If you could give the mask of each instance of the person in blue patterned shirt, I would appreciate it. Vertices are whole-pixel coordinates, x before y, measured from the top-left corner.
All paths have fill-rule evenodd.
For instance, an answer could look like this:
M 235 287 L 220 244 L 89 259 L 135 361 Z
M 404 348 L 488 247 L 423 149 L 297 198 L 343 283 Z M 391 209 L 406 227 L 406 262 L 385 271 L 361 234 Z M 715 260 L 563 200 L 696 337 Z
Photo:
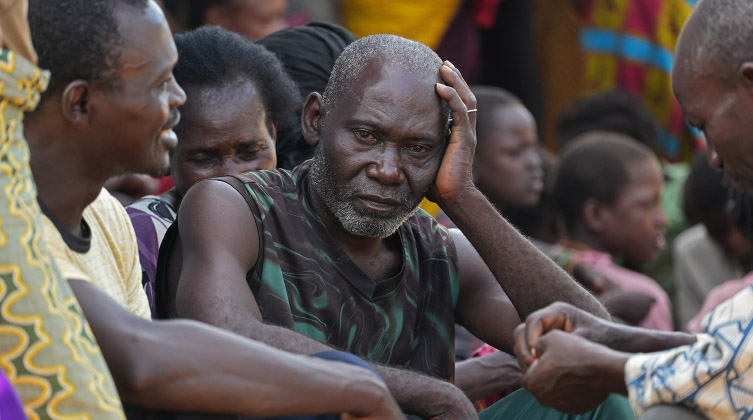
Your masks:
M 703 334 L 654 332 L 605 322 L 567 304 L 557 303 L 531 315 L 516 330 L 516 351 L 522 363 L 529 366 L 522 382 L 544 405 L 575 413 L 593 408 L 612 392 L 627 395 L 638 415 L 660 405 L 684 407 L 711 419 L 740 419 L 753 417 L 753 333 L 753 288 L 748 287 L 706 315 L 702 323 Z M 753 6 L 749 0 L 704 0 L 698 6 L 684 28 L 678 44 L 672 77 L 674 90 L 688 124 L 704 132 L 708 143 L 708 159 L 711 166 L 724 171 L 725 178 L 739 191 L 748 193 L 753 187 L 753 120 L 748 115 L 753 109 Z M 750 219 L 753 215 L 748 204 L 742 217 Z

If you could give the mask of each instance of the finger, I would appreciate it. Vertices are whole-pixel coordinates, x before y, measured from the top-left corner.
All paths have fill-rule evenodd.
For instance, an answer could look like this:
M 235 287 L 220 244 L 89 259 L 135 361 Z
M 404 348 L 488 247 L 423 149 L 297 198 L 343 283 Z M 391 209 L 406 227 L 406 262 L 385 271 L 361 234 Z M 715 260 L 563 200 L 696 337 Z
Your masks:
M 459 71 L 447 60 L 440 70 L 441 75 L 446 84 L 454 89 L 458 94 L 466 107 L 466 111 L 469 110 L 476 109 L 477 103 L 475 96 L 468 85 L 463 78 Z M 476 121 L 476 112 L 466 113 L 472 127 L 475 127 Z
M 535 312 L 526 319 L 525 335 L 525 339 L 528 347 L 532 349 L 531 354 L 533 358 L 537 358 L 541 356 L 535 349 L 540 337 L 549 331 L 559 329 L 570 332 L 572 329 L 569 319 L 565 314 L 555 313 L 557 314 L 551 314 Z
M 446 101 L 447 101 L 452 113 L 452 117 L 454 122 L 453 128 L 453 132 L 458 128 L 463 126 L 468 127 L 472 130 L 473 128 L 470 124 L 466 106 L 455 89 L 449 86 L 437 82 L 436 86 L 436 90 L 439 96 Z
M 525 324 L 521 323 L 514 331 L 514 351 L 521 369 L 525 371 L 530 367 L 534 360 L 534 358 L 530 350 L 531 349 L 526 340 L 526 335 Z

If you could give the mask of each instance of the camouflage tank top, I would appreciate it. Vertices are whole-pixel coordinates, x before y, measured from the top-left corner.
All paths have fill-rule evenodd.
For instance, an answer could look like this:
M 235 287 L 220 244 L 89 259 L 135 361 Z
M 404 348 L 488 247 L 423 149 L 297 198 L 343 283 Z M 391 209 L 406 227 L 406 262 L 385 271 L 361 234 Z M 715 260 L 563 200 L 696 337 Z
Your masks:
M 432 376 L 450 380 L 454 375 L 454 311 L 459 289 L 456 250 L 448 231 L 421 209 L 400 226 L 397 232 L 403 249 L 401 268 L 395 276 L 377 282 L 364 273 L 346 254 L 331 236 L 320 218 L 312 208 L 309 193 L 309 160 L 290 171 L 279 169 L 246 174 L 242 176 L 217 178 L 232 186 L 244 196 L 253 214 L 260 235 L 259 262 L 246 278 L 266 323 L 286 327 L 331 346 L 357 355 L 369 361 L 407 367 Z

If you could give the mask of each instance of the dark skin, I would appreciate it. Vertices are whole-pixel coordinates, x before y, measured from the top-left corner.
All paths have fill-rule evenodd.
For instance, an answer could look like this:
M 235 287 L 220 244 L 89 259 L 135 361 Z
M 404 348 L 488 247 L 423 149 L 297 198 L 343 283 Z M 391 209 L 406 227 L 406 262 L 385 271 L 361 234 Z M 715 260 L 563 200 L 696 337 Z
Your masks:
M 650 331 L 597 321 L 576 309 L 562 304 L 556 304 L 531 315 L 516 331 L 516 354 L 525 366 L 544 364 L 546 369 L 530 369 L 524 378 L 524 383 L 539 399 L 556 408 L 566 407 L 578 411 L 596 406 L 601 400 L 599 395 L 590 396 L 593 388 L 604 388 L 625 394 L 624 369 L 629 353 L 657 351 L 694 343 L 696 338 L 691 334 Z M 741 190 L 748 190 L 753 183 L 753 148 L 750 140 L 751 120 L 743 113 L 753 108 L 753 63 L 747 62 L 735 66 L 733 72 L 724 72 L 717 63 L 698 55 L 698 51 L 708 51 L 699 47 L 697 15 L 700 11 L 696 9 L 684 28 L 677 45 L 672 76 L 673 90 L 689 124 L 703 131 L 708 142 L 708 156 L 710 166 L 724 170 L 725 178 Z M 564 390 L 556 385 L 549 388 L 553 377 L 562 378 L 578 371 L 590 371 L 590 382 Z M 543 345 L 539 343 L 553 332 L 557 333 Z M 556 330 L 571 334 L 560 334 Z
M 659 351 L 694 343 L 695 335 L 679 332 L 665 332 L 632 327 L 605 321 L 568 304 L 559 302 L 531 314 L 515 331 L 515 353 L 522 367 L 527 370 L 522 380 L 522 385 L 536 396 L 542 404 L 573 415 L 594 409 L 612 393 L 627 395 L 624 374 L 625 365 L 631 353 Z
M 342 182 L 359 181 L 391 192 L 408 191 L 418 200 L 427 188 L 430 198 L 439 204 L 466 234 L 453 233 L 458 253 L 461 283 L 455 318 L 475 335 L 501 349 L 512 350 L 512 329 L 523 315 L 554 301 L 563 299 L 605 318 L 610 317 L 597 301 L 527 241 L 503 219 L 473 184 L 471 170 L 475 145 L 475 115 L 466 112 L 476 106 L 475 99 L 459 72 L 449 63 L 443 64 L 440 73 L 446 84 L 435 84 L 436 75 L 414 75 L 387 64 L 371 63 L 355 85 L 355 95 L 341 100 L 337 109 L 327 110 L 319 94 L 311 94 L 304 105 L 302 127 L 305 138 L 331 157 L 338 156 L 337 169 L 350 177 Z M 259 251 L 258 233 L 250 211 L 240 195 L 224 183 L 209 181 L 198 184 L 187 193 L 182 204 L 179 225 L 181 245 L 170 261 L 170 282 L 178 284 L 175 295 L 170 298 L 178 315 L 203 321 L 296 353 L 306 354 L 326 350 L 327 346 L 288 329 L 264 324 L 254 297 L 245 280 L 246 274 L 256 265 Z M 416 373 L 385 366 L 374 366 L 381 374 L 404 411 L 435 419 L 476 419 L 475 411 L 463 393 L 451 384 Z M 360 267 L 377 281 L 394 273 L 400 265 L 397 249 L 390 239 L 360 237 L 348 233 L 325 209 L 320 214 L 335 240 Z M 440 100 L 448 101 L 455 126 L 445 150 Z M 391 211 L 390 207 L 359 200 L 355 204 Z M 317 210 L 323 206 L 320 197 L 313 197 Z
M 70 278 L 69 283 L 91 327 L 123 401 L 158 410 L 226 414 L 257 417 L 312 414 L 343 413 L 345 419 L 395 420 L 403 417 L 384 384 L 370 372 L 354 366 L 291 354 L 222 330 L 191 321 L 150 322 L 133 315 L 92 283 Z M 25 133 L 31 148 L 32 166 L 40 198 L 71 233 L 79 234 L 83 209 L 94 200 L 108 178 L 129 171 L 164 170 L 174 138 L 164 130 L 177 124 L 174 111 L 185 99 L 185 95 L 172 78 L 172 69 L 178 57 L 163 15 L 156 4 L 150 3 L 144 11 L 125 7 L 114 13 L 125 38 L 118 81 L 122 88 L 116 91 L 81 80 L 74 80 L 47 100 L 28 118 Z

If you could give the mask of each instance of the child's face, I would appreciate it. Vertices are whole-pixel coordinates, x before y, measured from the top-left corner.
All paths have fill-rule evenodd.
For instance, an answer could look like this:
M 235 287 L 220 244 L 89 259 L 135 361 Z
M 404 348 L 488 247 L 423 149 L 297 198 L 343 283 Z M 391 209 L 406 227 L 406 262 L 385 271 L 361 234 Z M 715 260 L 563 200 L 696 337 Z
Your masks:
M 538 153 L 538 136 L 534 118 L 526 108 L 520 105 L 496 107 L 492 114 L 492 120 L 485 136 L 479 143 L 474 162 L 474 175 L 480 190 L 489 197 L 492 202 L 502 209 L 512 207 L 531 207 L 537 204 L 544 186 L 542 160 Z
M 653 259 L 665 246 L 664 230 L 667 224 L 666 217 L 661 207 L 661 197 L 663 186 L 663 176 L 657 160 L 653 158 L 634 162 L 627 165 L 626 169 L 628 173 L 629 180 L 619 193 L 617 200 L 613 206 L 605 206 L 604 213 L 604 225 L 602 242 L 606 245 L 610 253 L 625 256 L 634 261 L 641 262 Z

